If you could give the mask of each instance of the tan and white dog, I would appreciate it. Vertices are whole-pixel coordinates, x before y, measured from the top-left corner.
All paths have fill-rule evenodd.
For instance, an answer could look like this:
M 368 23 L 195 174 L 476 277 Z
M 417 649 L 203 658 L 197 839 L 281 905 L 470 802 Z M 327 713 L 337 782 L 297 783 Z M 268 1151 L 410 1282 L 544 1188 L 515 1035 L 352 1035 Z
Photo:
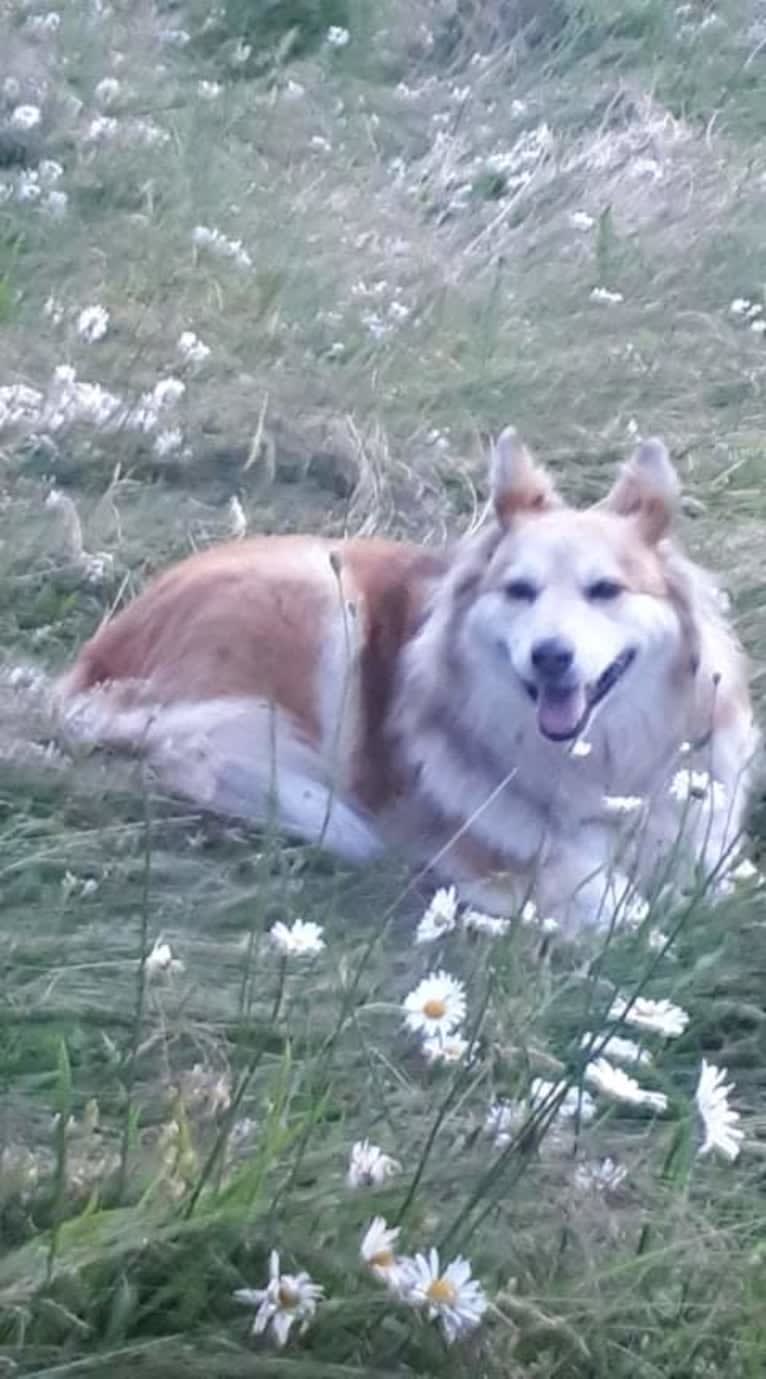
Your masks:
M 620 885 L 649 886 L 663 858 L 715 868 L 740 834 L 756 742 L 743 655 L 725 621 L 719 596 L 709 578 L 680 553 L 668 536 L 679 491 L 675 472 L 660 441 L 642 443 L 603 502 L 582 512 L 562 504 L 551 480 L 509 428 L 492 449 L 492 521 L 447 553 L 378 539 L 338 541 L 305 536 L 256 537 L 196 554 L 162 575 L 92 638 L 58 688 L 63 721 L 77 738 L 144 753 L 169 786 L 214 811 L 263 822 L 273 809 L 280 826 L 357 861 L 393 844 L 457 883 L 465 897 L 496 913 L 512 911 L 531 892 L 543 912 L 573 923 L 609 922 Z M 635 814 L 625 815 L 626 797 L 638 797 Z

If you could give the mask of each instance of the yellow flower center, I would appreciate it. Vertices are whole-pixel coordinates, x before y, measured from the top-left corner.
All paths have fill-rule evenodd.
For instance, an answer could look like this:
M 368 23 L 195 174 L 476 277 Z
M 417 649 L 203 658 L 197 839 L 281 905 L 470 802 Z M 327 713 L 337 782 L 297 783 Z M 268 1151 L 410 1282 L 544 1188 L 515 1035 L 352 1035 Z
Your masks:
M 278 1302 L 280 1307 L 286 1310 L 290 1310 L 296 1307 L 300 1301 L 300 1293 L 295 1289 L 286 1284 L 282 1283 L 279 1288 L 277 1296 Z
M 457 1289 L 447 1278 L 441 1277 L 434 1280 L 428 1287 L 426 1296 L 430 1302 L 439 1305 L 453 1306 L 457 1298 Z
M 442 998 L 434 997 L 425 1002 L 423 1006 L 423 1013 L 427 1018 L 435 1020 L 442 1019 L 446 1014 L 446 1003 Z
M 394 1253 L 389 1249 L 383 1249 L 368 1258 L 368 1262 L 369 1266 L 384 1269 L 391 1268 L 395 1261 Z

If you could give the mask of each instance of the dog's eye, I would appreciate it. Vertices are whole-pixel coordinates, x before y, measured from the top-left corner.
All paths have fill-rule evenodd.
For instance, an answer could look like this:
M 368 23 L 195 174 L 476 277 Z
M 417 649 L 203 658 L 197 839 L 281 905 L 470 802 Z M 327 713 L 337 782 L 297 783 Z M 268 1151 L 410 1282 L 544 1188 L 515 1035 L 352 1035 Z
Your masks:
M 511 599 L 528 602 L 532 602 L 537 598 L 538 590 L 530 581 L 522 579 L 516 579 L 508 582 L 505 586 L 505 594 Z
M 622 585 L 617 581 L 605 578 L 595 581 L 587 587 L 586 592 L 587 597 L 593 601 L 608 601 L 616 599 L 620 594 L 624 592 Z

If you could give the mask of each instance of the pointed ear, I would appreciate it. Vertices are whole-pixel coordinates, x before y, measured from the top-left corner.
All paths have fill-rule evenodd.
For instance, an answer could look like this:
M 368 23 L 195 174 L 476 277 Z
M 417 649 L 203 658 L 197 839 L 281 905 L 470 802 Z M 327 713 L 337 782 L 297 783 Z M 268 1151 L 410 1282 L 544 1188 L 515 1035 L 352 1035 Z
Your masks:
M 544 470 L 535 463 L 526 447 L 512 427 L 506 427 L 492 446 L 490 464 L 490 481 L 491 493 L 498 519 L 502 525 L 508 525 L 517 514 L 541 512 L 560 504 L 553 482 Z
M 666 534 L 672 522 L 680 498 L 680 481 L 663 442 L 655 437 L 642 442 L 622 470 L 612 490 L 604 502 L 605 508 L 621 515 L 635 519 L 643 540 L 653 545 Z

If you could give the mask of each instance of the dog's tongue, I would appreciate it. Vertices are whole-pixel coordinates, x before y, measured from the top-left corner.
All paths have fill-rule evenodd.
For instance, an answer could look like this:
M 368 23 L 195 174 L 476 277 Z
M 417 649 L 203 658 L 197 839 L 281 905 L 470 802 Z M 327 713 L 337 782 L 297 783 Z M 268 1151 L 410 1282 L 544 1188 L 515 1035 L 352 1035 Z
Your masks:
M 578 687 L 567 690 L 559 690 L 551 688 L 539 688 L 537 707 L 538 724 L 541 732 L 548 737 L 556 739 L 566 739 L 575 735 L 586 711 L 587 704 L 584 688 Z

